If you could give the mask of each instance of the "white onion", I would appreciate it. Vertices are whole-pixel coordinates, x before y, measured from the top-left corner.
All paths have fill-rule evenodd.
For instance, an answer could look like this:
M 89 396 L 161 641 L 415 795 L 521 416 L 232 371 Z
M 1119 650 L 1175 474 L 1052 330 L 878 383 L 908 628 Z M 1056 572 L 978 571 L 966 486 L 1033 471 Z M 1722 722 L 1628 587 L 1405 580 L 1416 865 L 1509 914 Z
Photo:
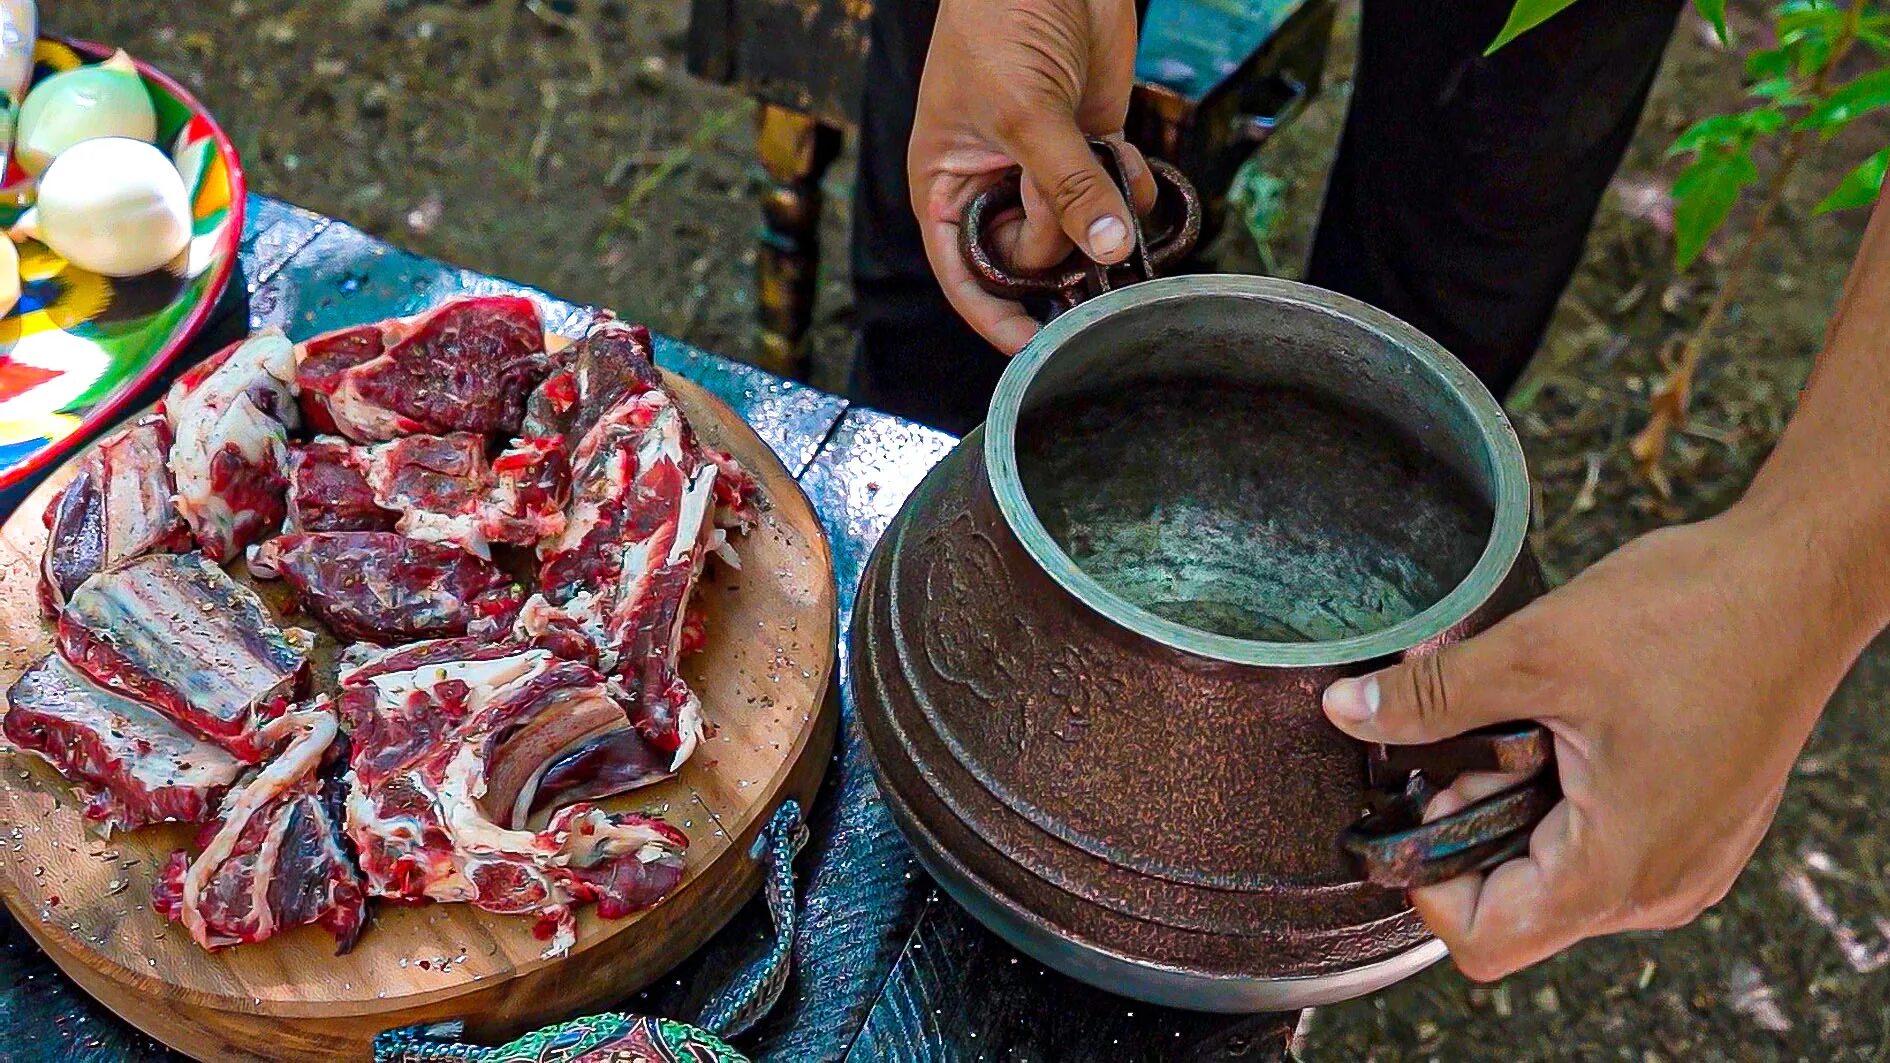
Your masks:
M 59 155 L 41 177 L 37 205 L 15 226 L 14 233 L 38 239 L 74 265 L 106 276 L 127 277 L 158 270 L 179 256 L 192 238 L 188 196 L 181 177 L 169 158 L 149 143 L 110 136 L 78 143 Z

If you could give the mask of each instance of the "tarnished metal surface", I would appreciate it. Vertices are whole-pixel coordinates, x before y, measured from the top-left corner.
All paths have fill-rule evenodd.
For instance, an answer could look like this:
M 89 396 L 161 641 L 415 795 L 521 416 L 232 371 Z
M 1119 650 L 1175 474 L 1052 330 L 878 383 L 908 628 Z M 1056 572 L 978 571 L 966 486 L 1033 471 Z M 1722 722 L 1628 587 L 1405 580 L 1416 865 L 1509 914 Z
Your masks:
M 1394 320 L 1304 286 L 1229 277 L 1154 281 L 1080 306 L 1050 327 L 1005 375 L 991 420 L 919 486 L 877 551 L 852 623 L 850 673 L 862 723 L 890 802 L 929 865 L 1002 933 L 1046 962 L 1111 988 L 1167 1003 L 1228 1010 L 1301 1006 L 1361 993 L 1409 972 L 1440 954 L 1400 893 L 1366 882 L 1338 840 L 1373 802 L 1365 748 L 1331 728 L 1318 709 L 1319 694 L 1332 681 L 1406 652 L 1425 652 L 1489 625 L 1535 592 L 1533 566 L 1519 562 L 1528 517 L 1520 448 L 1490 396 L 1454 360 Z M 1056 537 L 1020 449 L 1033 417 L 1056 416 L 1061 400 L 1148 396 L 1167 385 L 1300 389 L 1395 425 L 1432 453 L 1429 464 L 1405 462 L 1403 476 L 1455 476 L 1486 508 L 1481 528 L 1412 491 L 1367 498 L 1392 489 L 1361 474 L 1398 458 L 1364 430 L 1319 426 L 1348 457 L 1285 432 L 1271 454 L 1282 475 L 1333 494 L 1330 507 L 1265 491 L 1240 499 L 1203 497 L 1225 489 L 1214 468 L 1257 443 L 1222 409 L 1217 433 L 1191 434 L 1162 416 L 1108 418 L 1122 438 L 1113 448 L 1064 419 L 1044 423 L 1096 465 L 1081 473 L 1054 469 L 1047 482 L 1088 486 L 1109 506 L 1183 516 L 1174 527 L 1139 533 L 1142 552 L 1239 577 L 1195 585 L 1183 610 L 1150 609 L 1121 595 L 1115 573 L 1079 567 L 1075 540 Z M 1336 587 L 1366 571 L 1359 598 L 1381 611 L 1349 606 L 1326 611 L 1331 630 L 1231 634 L 1199 619 L 1198 589 L 1212 583 L 1220 612 L 1289 608 L 1323 581 Z M 1267 524 L 1279 534 L 1260 558 L 1230 558 L 1244 524 Z M 1298 423 L 1312 415 L 1250 397 L 1250 415 Z M 1277 572 L 1312 564 L 1307 581 L 1259 591 Z M 1458 838 L 1481 839 L 1494 820 L 1463 817 Z M 1447 568 L 1427 586 L 1411 566 L 1424 559 Z M 1136 462 L 1136 449 L 1172 451 L 1173 464 Z M 1102 480 L 1141 473 L 1133 489 L 1117 492 Z M 1106 536 L 1095 512 L 1083 517 L 1084 535 Z M 1400 604 L 1380 601 L 1399 587 L 1423 599 Z M 1189 521 L 1227 533 L 1193 541 Z
M 1153 214 L 1147 221 L 1131 212 L 1132 253 L 1122 264 L 1106 268 L 1075 250 L 1065 263 L 1041 273 L 1018 273 L 1005 264 L 992 244 L 992 227 L 1007 214 L 1021 208 L 1021 170 L 1014 168 L 966 202 L 960 225 L 960 251 L 983 289 L 1012 301 L 1047 296 L 1066 306 L 1130 283 L 1145 281 L 1166 272 L 1193 250 L 1202 230 L 1201 203 L 1193 186 L 1177 168 L 1156 157 L 1147 159 L 1158 192 Z M 1091 137 L 1090 145 L 1126 198 L 1128 190 L 1118 143 Z

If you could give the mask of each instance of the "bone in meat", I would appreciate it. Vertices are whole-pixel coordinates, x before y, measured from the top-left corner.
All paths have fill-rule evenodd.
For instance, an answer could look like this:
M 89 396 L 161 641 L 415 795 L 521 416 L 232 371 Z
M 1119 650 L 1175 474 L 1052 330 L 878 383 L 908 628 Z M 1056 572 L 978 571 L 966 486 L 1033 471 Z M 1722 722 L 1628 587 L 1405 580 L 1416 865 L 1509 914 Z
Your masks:
M 340 737 L 333 710 L 322 701 L 274 720 L 267 728 L 269 738 L 287 743 L 255 776 L 225 799 L 218 822 L 206 830 L 199 856 L 175 851 L 154 888 L 154 908 L 183 925 L 199 945 L 210 950 L 263 940 L 300 925 L 316 924 L 335 937 L 338 953 L 349 951 L 365 920 L 366 894 L 353 854 L 340 828 L 343 798 L 340 773 L 346 762 L 347 739 Z
M 631 814 L 609 814 L 582 802 L 556 811 L 542 831 L 518 829 L 535 764 L 614 726 L 615 706 L 596 671 L 526 644 L 484 647 L 461 640 L 393 651 L 343 675 L 340 704 L 356 739 L 346 821 L 373 894 L 410 901 L 466 902 L 491 912 L 538 915 L 537 932 L 551 939 L 546 955 L 562 954 L 576 941 L 572 906 L 596 900 L 600 916 L 615 917 L 653 905 L 681 881 L 685 836 L 657 820 Z
M 46 616 L 54 617 L 69 595 L 92 574 L 145 553 L 186 549 L 190 533 L 173 501 L 174 483 L 167 463 L 172 436 L 165 418 L 152 414 L 114 432 L 86 453 L 73 480 L 56 496 L 44 515 L 49 534 L 41 566 L 40 600 Z
M 313 638 L 306 631 L 279 628 L 260 599 L 198 553 L 182 555 L 149 555 L 91 577 L 74 592 L 58 624 L 59 651 L 95 682 L 150 704 L 187 728 L 249 762 L 257 761 L 265 750 L 258 743 L 258 727 L 305 693 L 309 679 L 308 654 Z
M 294 370 L 292 347 L 279 330 L 271 328 L 233 345 L 179 379 L 167 394 L 163 407 L 174 439 L 168 463 L 176 486 L 176 504 L 204 553 L 218 563 L 227 562 L 282 519 L 285 508 L 288 431 L 300 425 L 291 388 Z
M 55 653 L 30 666 L 7 692 L 9 709 L 0 726 L 14 746 L 40 756 L 73 783 L 84 800 L 84 816 L 110 830 L 133 830 L 159 821 L 200 822 L 213 814 L 224 791 L 235 781 L 244 764 L 222 749 L 191 734 L 152 707 L 96 685 Z

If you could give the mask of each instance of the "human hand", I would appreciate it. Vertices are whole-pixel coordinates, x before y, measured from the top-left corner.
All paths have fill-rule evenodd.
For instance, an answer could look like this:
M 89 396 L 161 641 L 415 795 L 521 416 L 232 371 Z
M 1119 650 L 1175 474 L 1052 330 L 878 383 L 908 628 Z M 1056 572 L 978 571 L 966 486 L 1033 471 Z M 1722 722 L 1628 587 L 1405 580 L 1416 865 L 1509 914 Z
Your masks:
M 1521 719 L 1537 719 L 1552 732 L 1563 798 L 1533 831 L 1527 856 L 1411 892 L 1411 901 L 1466 975 L 1484 981 L 1515 972 L 1592 935 L 1683 926 L 1726 894 L 1773 820 L 1791 766 L 1835 686 L 1884 620 L 1876 606 L 1851 594 L 1814 528 L 1800 518 L 1737 507 L 1708 522 L 1658 531 L 1626 545 L 1568 583 L 1474 638 L 1369 676 L 1337 682 L 1325 693 L 1324 709 L 1335 726 L 1360 740 L 1401 744 L 1429 743 L 1481 726 Z M 1433 800 L 1426 818 L 1448 814 L 1516 780 L 1482 774 L 1464 777 Z
M 1121 137 L 1132 86 L 1137 27 L 1134 0 L 942 0 L 921 83 L 908 159 L 911 193 L 929 261 L 951 305 L 984 337 L 1007 354 L 1017 352 L 1038 328 L 1020 306 L 981 290 L 959 251 L 960 214 L 968 201 L 1011 165 L 1022 166 L 1023 217 L 1002 220 L 992 231 L 996 247 L 1010 267 L 1029 272 L 1057 265 L 1077 246 L 1098 263 L 1117 264 L 1133 250 L 1127 205 L 1084 139 L 1087 135 Z M 1138 210 L 1151 209 L 1157 192 L 1145 160 L 1135 148 L 1125 145 L 1124 164 Z

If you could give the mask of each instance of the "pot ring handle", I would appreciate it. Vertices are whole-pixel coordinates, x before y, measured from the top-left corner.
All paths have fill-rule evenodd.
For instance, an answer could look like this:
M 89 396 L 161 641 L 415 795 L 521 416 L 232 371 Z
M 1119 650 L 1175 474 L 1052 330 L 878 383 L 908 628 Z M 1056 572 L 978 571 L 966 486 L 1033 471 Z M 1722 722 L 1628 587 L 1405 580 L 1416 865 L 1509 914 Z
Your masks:
M 1153 278 L 1185 257 L 1199 239 L 1202 222 L 1201 204 L 1196 190 L 1178 168 L 1153 157 L 1147 159 L 1158 193 L 1152 216 L 1153 237 L 1132 208 L 1128 215 L 1135 248 L 1125 262 L 1105 267 L 1076 250 L 1061 264 L 1041 273 L 1015 272 L 1005 265 L 992 243 L 991 229 L 998 220 L 1021 206 L 1021 169 L 1013 168 L 967 202 L 961 216 L 960 250 L 980 286 L 989 293 L 1013 301 L 1049 298 L 1060 310 L 1118 287 Z M 1123 144 L 1113 140 L 1093 136 L 1087 140 L 1127 203 L 1133 203 L 1122 159 Z
M 1366 759 L 1374 809 L 1343 833 L 1342 846 L 1357 859 L 1368 881 L 1388 888 L 1409 889 L 1433 884 L 1468 872 L 1487 869 L 1527 852 L 1532 830 L 1562 796 L 1553 766 L 1553 739 L 1545 727 L 1527 722 L 1481 729 L 1425 746 L 1372 746 Z M 1423 813 L 1431 798 L 1465 772 L 1499 772 L 1530 777 L 1447 816 L 1423 823 Z

